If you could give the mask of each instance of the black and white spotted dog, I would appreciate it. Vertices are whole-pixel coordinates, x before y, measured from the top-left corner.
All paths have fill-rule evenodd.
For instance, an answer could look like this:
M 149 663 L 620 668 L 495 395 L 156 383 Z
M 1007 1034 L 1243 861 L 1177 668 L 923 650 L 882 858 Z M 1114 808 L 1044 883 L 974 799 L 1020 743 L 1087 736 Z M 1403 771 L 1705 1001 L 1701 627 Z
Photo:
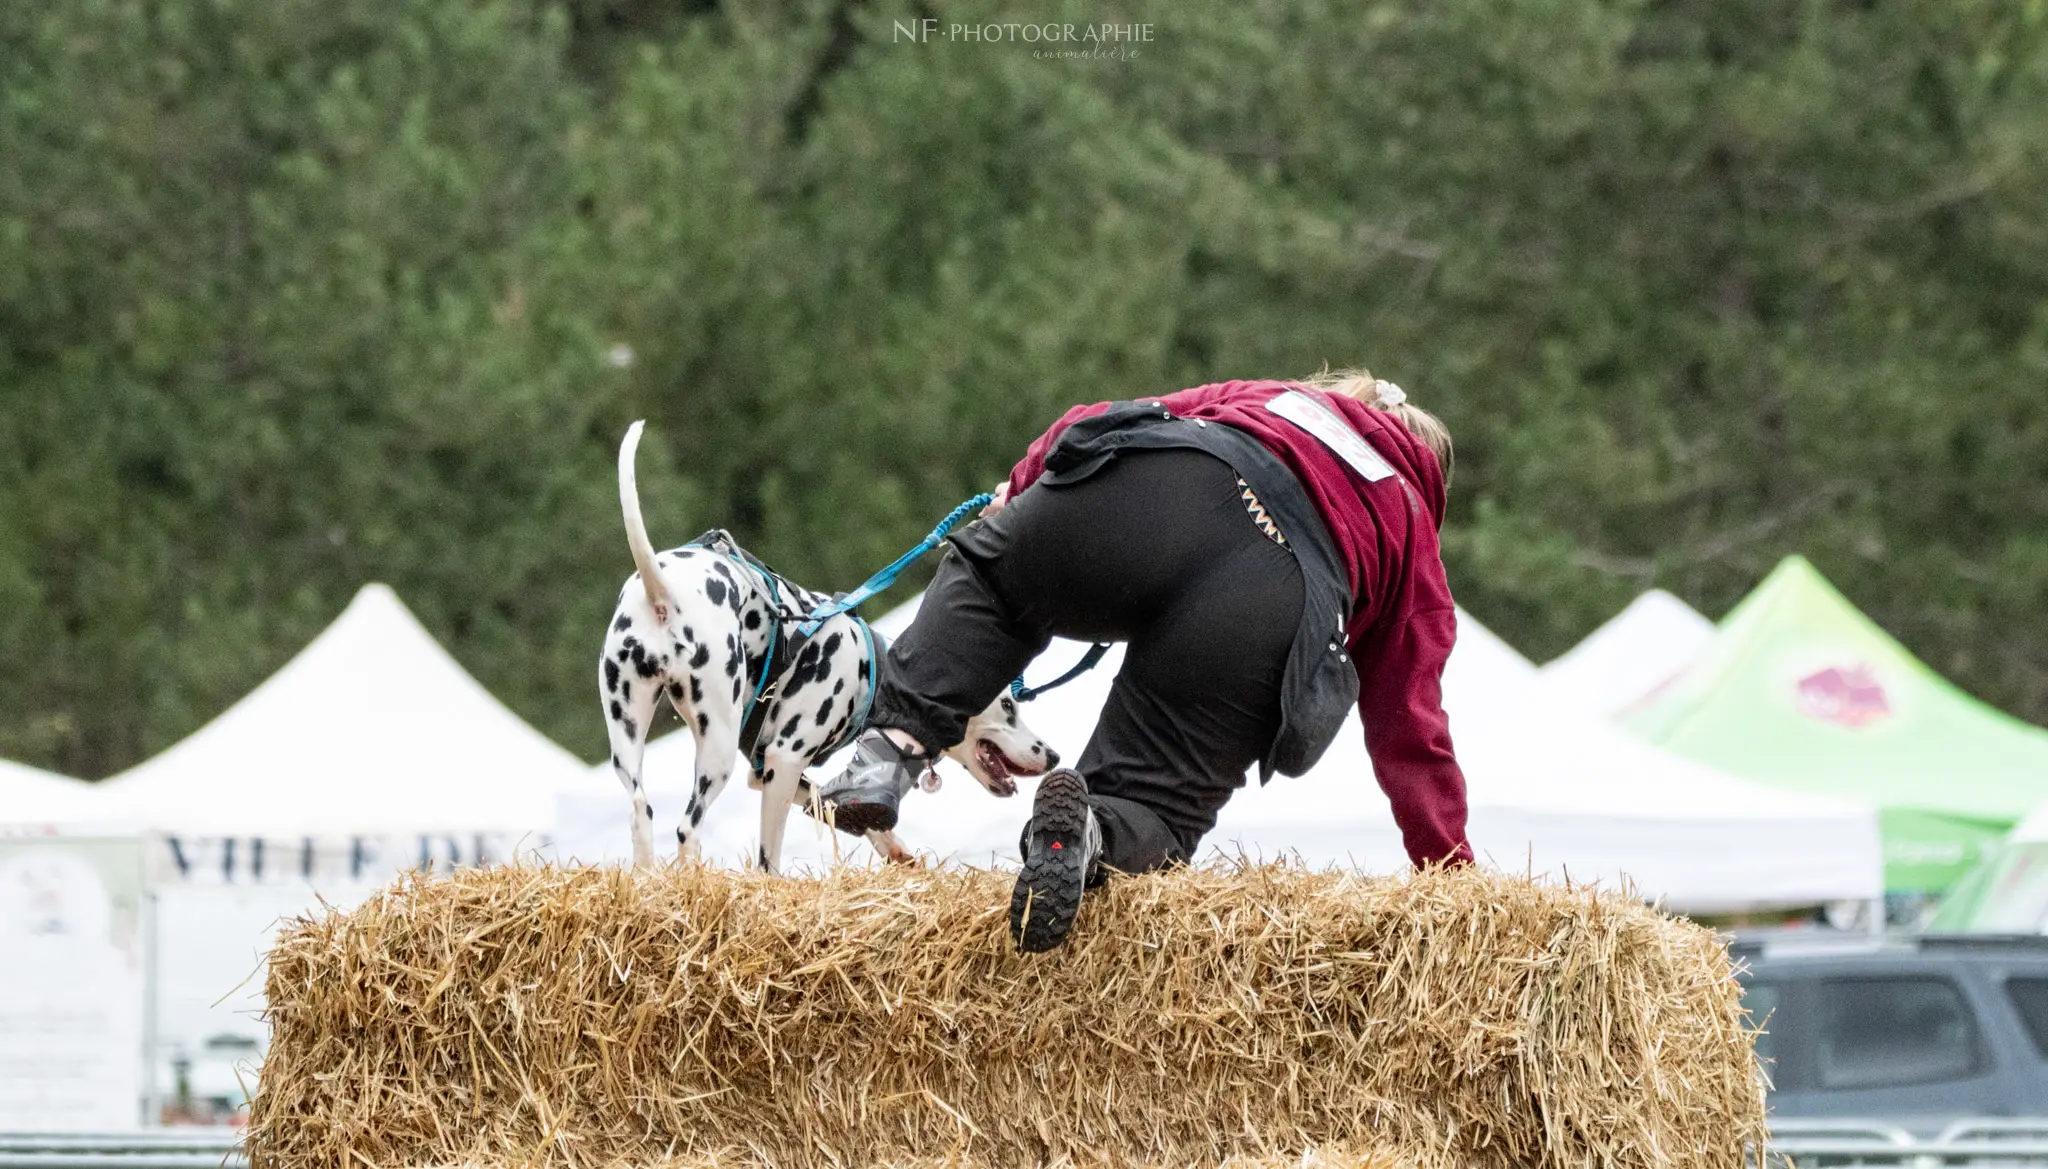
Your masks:
M 679 548 L 657 554 L 647 536 L 637 495 L 634 461 L 643 424 L 635 421 L 626 433 L 619 454 L 619 488 L 627 533 L 637 571 L 626 583 L 605 638 L 599 683 L 610 735 L 612 765 L 632 799 L 631 817 L 635 864 L 652 864 L 652 810 L 647 802 L 641 773 L 645 742 L 660 703 L 672 705 L 696 739 L 696 781 L 677 832 L 679 856 L 695 856 L 697 829 L 743 754 L 752 768 L 749 786 L 762 790 L 759 864 L 771 873 L 778 867 L 786 822 L 793 803 L 811 800 L 804 769 L 853 739 L 871 702 L 879 646 L 868 643 L 872 633 L 848 613 L 827 618 L 809 637 L 798 636 L 803 617 L 831 598 L 788 582 L 749 556 L 721 529 Z M 1020 723 L 1015 703 L 1006 693 L 968 723 L 964 742 L 946 751 L 996 796 L 1015 794 L 1013 776 L 1040 774 L 1058 760 L 1051 748 Z M 911 859 L 893 832 L 868 834 L 878 852 L 897 862 Z

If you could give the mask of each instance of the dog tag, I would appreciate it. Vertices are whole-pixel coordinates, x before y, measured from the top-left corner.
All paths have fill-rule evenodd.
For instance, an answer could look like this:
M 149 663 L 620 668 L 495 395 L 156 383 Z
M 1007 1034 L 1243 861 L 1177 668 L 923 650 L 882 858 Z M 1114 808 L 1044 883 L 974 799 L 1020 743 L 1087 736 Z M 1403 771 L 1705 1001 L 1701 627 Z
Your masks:
M 927 793 L 937 792 L 942 787 L 942 780 L 939 774 L 935 769 L 927 768 L 920 778 L 919 783 L 921 790 Z
M 1343 419 L 1321 403 L 1299 391 L 1286 391 L 1265 403 L 1268 410 L 1309 433 L 1342 459 L 1368 482 L 1377 482 L 1392 476 L 1395 472 Z

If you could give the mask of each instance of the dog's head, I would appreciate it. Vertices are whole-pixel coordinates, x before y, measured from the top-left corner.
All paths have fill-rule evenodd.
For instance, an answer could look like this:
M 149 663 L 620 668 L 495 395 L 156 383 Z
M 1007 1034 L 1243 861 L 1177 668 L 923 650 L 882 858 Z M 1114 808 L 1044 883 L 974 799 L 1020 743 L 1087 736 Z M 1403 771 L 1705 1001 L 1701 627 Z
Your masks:
M 1015 775 L 1040 775 L 1058 764 L 1058 752 L 1021 722 L 1016 701 L 1006 692 L 968 722 L 964 741 L 944 753 L 966 768 L 990 792 L 1004 798 L 1016 793 Z

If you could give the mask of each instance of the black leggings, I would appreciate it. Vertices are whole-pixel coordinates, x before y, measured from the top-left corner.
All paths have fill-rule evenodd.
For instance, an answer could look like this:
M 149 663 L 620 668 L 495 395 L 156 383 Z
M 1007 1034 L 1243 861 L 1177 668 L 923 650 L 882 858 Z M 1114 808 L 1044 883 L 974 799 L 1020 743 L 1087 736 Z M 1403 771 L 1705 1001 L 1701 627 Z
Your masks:
M 1056 635 L 1082 640 L 1128 642 L 1126 657 L 1079 765 L 1104 832 L 1103 862 L 1117 871 L 1138 872 L 1189 859 L 1251 767 L 1264 756 L 1279 726 L 1281 681 L 1304 605 L 1302 576 L 1291 551 L 1260 531 L 1230 466 L 1201 450 L 1171 449 L 1125 453 L 1079 484 L 1034 486 L 953 540 L 913 623 L 887 653 L 875 702 L 873 725 L 905 730 L 934 752 L 961 741 L 967 719 L 987 705 Z

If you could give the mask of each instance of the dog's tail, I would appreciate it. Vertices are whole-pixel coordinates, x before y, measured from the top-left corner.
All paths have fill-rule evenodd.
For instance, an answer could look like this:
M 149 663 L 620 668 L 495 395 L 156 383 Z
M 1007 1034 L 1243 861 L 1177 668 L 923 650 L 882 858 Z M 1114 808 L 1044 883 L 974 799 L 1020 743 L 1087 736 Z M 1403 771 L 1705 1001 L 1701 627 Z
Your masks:
M 644 421 L 634 421 L 623 438 L 618 459 L 620 500 L 631 553 L 644 589 L 658 621 L 665 625 L 674 609 L 672 599 L 656 564 L 655 552 L 648 537 L 639 502 L 634 465 Z

